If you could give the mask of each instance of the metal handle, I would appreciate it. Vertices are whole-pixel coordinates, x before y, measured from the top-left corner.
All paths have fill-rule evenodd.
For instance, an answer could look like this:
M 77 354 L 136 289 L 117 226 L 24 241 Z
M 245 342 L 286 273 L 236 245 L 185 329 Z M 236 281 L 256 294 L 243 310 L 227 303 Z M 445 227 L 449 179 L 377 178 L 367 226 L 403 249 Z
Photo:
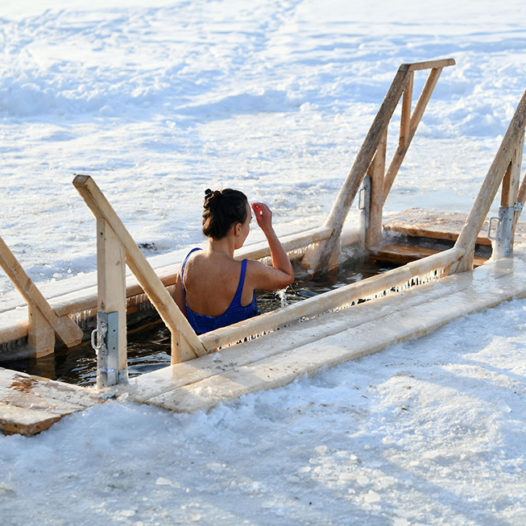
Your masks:
M 107 334 L 108 327 L 105 322 L 99 322 L 98 326 L 91 333 L 91 346 L 95 351 L 97 355 L 101 349 L 105 346 L 105 338 Z
M 497 233 L 500 220 L 498 217 L 491 217 L 489 221 L 488 230 L 488 238 L 491 240 L 496 240 L 496 235 Z M 496 222 L 496 224 L 494 227 L 494 222 Z M 493 231 L 496 233 L 492 234 L 492 232 Z

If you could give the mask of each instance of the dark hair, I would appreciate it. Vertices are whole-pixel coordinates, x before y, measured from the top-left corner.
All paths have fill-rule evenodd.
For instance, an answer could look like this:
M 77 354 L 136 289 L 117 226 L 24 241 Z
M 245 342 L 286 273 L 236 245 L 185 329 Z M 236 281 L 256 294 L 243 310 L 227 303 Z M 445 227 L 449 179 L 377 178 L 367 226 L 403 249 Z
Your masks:
M 233 224 L 238 223 L 244 223 L 247 217 L 247 212 L 246 205 L 248 202 L 247 197 L 240 191 L 227 188 L 220 191 L 205 190 L 205 195 L 203 217 L 203 234 L 214 239 L 221 239 L 226 236 Z

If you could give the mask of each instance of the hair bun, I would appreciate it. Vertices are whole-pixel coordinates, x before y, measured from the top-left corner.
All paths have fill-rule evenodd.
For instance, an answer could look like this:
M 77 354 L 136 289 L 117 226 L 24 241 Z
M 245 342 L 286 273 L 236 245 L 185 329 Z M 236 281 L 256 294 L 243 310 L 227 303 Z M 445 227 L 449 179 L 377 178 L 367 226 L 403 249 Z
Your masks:
M 209 188 L 205 190 L 205 197 L 210 197 L 208 196 L 212 195 L 212 193 L 211 188 L 210 190 Z

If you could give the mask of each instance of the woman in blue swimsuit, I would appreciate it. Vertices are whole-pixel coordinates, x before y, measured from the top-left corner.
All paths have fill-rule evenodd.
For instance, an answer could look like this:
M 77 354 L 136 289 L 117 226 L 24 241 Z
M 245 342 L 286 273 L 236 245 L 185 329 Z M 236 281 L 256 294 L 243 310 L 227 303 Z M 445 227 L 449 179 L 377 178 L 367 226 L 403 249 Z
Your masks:
M 257 314 L 255 290 L 280 290 L 294 281 L 294 273 L 289 259 L 272 227 L 272 213 L 265 203 L 254 203 L 250 206 L 246 197 L 242 192 L 230 189 L 219 191 L 206 190 L 205 195 L 203 218 L 203 233 L 208 239 L 208 246 L 203 250 L 195 248 L 188 254 L 184 261 L 176 283 L 175 299 L 181 311 L 185 314 L 195 331 L 199 334 L 249 318 Z M 272 266 L 251 260 L 238 261 L 234 259 L 234 251 L 242 247 L 249 233 L 252 211 L 267 239 L 271 254 Z

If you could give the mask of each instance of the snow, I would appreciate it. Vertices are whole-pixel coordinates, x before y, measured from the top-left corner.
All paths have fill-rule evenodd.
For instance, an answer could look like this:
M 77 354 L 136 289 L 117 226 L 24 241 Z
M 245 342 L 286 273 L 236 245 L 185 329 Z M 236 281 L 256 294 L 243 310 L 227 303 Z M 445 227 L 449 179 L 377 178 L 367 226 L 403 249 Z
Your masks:
M 95 222 L 71 184 L 74 172 L 92 174 L 138 242 L 155 243 L 154 255 L 185 248 L 201 241 L 200 210 L 205 187 L 241 187 L 253 199 L 269 201 L 281 233 L 319 224 L 323 221 L 400 63 L 453 56 L 458 64 L 444 71 L 387 203 L 390 212 L 411 206 L 468 211 L 526 85 L 526 5 L 521 1 L 411 2 L 372 0 L 366 3 L 304 0 L 245 3 L 240 1 L 50 0 L 3 1 L 0 7 L 0 234 L 39 286 L 95 270 Z M 524 383 L 526 371 L 525 300 L 518 300 L 457 321 L 429 335 L 272 391 L 250 395 L 204 414 L 177 415 L 146 406 L 113 402 L 69 417 L 36 437 L 0 436 L 0 514 L 2 524 L 244 524 L 520 524 L 526 520 Z M 0 294 L 6 298 L 13 294 L 10 282 L 0 273 Z M 390 133 L 390 152 L 396 142 L 398 113 Z M 415 78 L 416 89 L 423 87 L 424 73 Z

